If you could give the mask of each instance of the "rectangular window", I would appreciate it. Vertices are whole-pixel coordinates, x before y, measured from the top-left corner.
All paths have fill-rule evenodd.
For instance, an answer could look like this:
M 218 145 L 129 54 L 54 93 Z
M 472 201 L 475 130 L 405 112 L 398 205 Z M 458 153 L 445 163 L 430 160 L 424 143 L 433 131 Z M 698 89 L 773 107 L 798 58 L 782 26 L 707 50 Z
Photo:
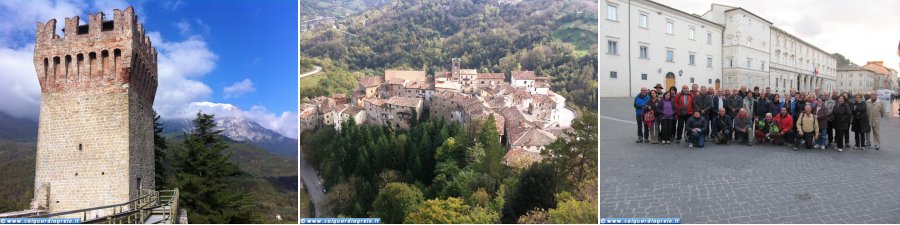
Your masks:
M 610 78 L 613 79 L 617 79 L 617 72 L 615 71 L 610 71 Z
M 746 68 L 749 69 L 751 68 L 752 60 L 752 58 L 747 58 Z
M 643 59 L 647 59 L 648 57 L 648 47 L 644 46 L 640 46 L 640 58 Z
M 764 61 L 762 61 L 760 66 L 760 70 L 763 71 L 765 71 L 765 66 L 766 62 Z
M 713 33 L 709 32 L 707 34 L 707 44 L 711 44 L 712 43 L 711 39 L 712 41 L 712 34 Z
M 695 56 L 694 54 L 690 54 L 689 57 L 689 65 L 695 65 Z
M 667 50 L 666 53 L 666 62 L 673 62 L 674 55 L 673 50 Z
M 695 28 L 690 28 L 689 31 L 689 39 L 691 40 L 695 40 Z
M 707 67 L 712 68 L 712 61 L 713 63 L 712 57 L 707 57 Z
M 669 34 L 673 34 L 674 25 L 672 21 L 667 21 L 666 28 L 666 33 Z
M 607 18 L 608 20 L 617 21 L 617 6 L 613 5 L 608 5 L 608 16 Z
M 648 28 L 648 15 L 646 14 L 641 14 L 639 20 L 639 26 L 642 28 Z
M 648 75 L 645 73 L 643 74 L 641 74 L 641 79 L 643 80 L 647 80 Z
M 708 79 L 708 83 L 711 84 L 712 84 L 712 79 Z
M 733 67 L 733 57 L 729 57 L 728 60 L 729 60 L 729 64 L 728 67 L 731 68 Z
M 692 76 L 690 79 L 690 83 L 694 83 L 695 81 L 695 80 Z
M 615 41 L 610 40 L 609 42 L 608 40 L 608 54 L 617 55 L 617 42 Z

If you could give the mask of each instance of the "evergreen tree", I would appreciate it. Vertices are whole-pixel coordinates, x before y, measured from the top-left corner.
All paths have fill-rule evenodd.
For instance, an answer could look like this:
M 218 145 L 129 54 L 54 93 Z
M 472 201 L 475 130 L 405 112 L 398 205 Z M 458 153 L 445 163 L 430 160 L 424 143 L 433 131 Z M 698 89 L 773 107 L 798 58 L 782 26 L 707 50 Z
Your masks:
M 478 141 L 484 150 L 485 156 L 484 160 L 482 161 L 481 172 L 493 178 L 497 179 L 501 173 L 502 166 L 501 162 L 505 151 L 500 142 L 500 138 L 499 133 L 495 125 L 495 119 L 492 113 L 484 122 L 481 127 L 481 131 L 478 135 Z
M 220 137 L 221 130 L 217 130 L 213 115 L 203 114 L 198 111 L 197 118 L 193 120 L 194 128 L 190 133 L 186 134 L 183 143 L 185 149 L 177 152 L 175 161 L 176 175 L 176 185 L 180 190 L 180 204 L 188 210 L 189 220 L 193 223 L 252 223 L 255 218 L 252 212 L 249 198 L 242 194 L 226 191 L 229 184 L 229 178 L 242 174 L 237 166 L 225 161 L 231 156 L 221 152 L 229 146 Z
M 166 142 L 166 138 L 162 136 L 163 126 L 160 122 L 160 117 L 155 111 L 153 112 L 154 118 L 154 153 L 155 175 L 155 187 L 158 189 L 168 188 L 168 172 L 165 166 L 166 154 L 166 150 L 168 149 L 168 145 Z
M 598 139 L 597 114 L 590 112 L 584 112 L 582 116 L 573 122 L 572 127 L 574 131 L 566 131 L 567 136 L 572 137 L 570 142 L 560 138 L 553 143 L 547 146 L 541 153 L 549 164 L 552 165 L 557 174 L 563 174 L 568 176 L 561 176 L 561 184 L 570 187 L 589 177 L 597 172 L 597 161 L 598 157 L 597 147 Z

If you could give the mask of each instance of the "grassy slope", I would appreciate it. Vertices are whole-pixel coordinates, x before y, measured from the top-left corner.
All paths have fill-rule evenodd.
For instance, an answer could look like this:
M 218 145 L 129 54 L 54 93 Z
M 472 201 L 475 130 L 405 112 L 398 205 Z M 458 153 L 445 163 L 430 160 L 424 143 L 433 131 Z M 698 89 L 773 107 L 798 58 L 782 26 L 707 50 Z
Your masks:
M 578 57 L 585 56 L 594 44 L 595 46 L 597 36 L 598 28 L 596 24 L 589 21 L 581 20 L 577 20 L 568 22 L 561 25 L 551 33 L 554 40 L 573 44 L 577 49 L 574 54 Z

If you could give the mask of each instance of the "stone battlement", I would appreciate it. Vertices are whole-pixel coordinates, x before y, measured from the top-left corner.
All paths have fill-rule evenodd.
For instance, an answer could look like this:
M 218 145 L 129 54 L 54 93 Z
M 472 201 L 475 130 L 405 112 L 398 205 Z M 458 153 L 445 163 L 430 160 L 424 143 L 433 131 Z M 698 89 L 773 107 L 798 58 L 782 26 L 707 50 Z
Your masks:
M 142 189 L 154 189 L 153 114 L 152 108 L 158 82 L 157 71 L 157 54 L 133 10 L 131 6 L 123 11 L 116 10 L 112 20 L 106 21 L 102 12 L 88 16 L 88 24 L 80 25 L 78 16 L 66 18 L 63 38 L 56 34 L 56 20 L 51 20 L 45 24 L 38 23 L 33 61 L 41 89 L 40 113 L 35 165 L 35 197 L 32 203 L 35 209 L 42 209 L 52 213 L 117 204 L 138 198 Z M 107 208 L 83 213 L 84 218 L 96 218 L 117 213 L 115 209 Z
M 139 23 L 132 7 L 129 7 L 123 11 L 115 9 L 112 20 L 107 20 L 102 12 L 88 15 L 88 24 L 81 25 L 79 15 L 65 19 L 62 38 L 56 32 L 56 19 L 51 19 L 45 24 L 39 22 L 37 26 L 34 61 L 42 93 L 97 92 L 105 93 L 114 92 L 123 92 L 131 89 L 143 99 L 148 105 L 152 104 L 158 81 L 156 68 L 157 54 L 150 39 L 145 34 L 143 26 Z

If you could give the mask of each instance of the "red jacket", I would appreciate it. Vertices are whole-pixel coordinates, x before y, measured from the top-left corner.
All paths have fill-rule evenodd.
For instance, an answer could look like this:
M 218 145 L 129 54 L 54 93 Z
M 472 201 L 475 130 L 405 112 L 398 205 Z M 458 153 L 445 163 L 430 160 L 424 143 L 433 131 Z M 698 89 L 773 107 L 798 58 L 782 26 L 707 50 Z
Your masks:
M 675 109 L 676 115 L 692 115 L 694 110 L 693 109 L 693 101 L 694 97 L 692 94 L 688 94 L 678 93 L 673 100 L 675 103 Z M 685 105 L 683 100 L 682 97 L 686 97 L 687 99 L 687 105 Z M 681 113 L 683 108 L 685 108 L 686 106 L 686 113 L 688 114 L 683 114 Z
M 787 115 L 786 113 L 784 117 L 780 116 L 783 115 L 780 113 L 774 116 L 773 115 L 773 119 L 777 124 L 781 132 L 785 132 L 790 131 L 793 127 L 794 123 L 793 119 L 789 113 Z

